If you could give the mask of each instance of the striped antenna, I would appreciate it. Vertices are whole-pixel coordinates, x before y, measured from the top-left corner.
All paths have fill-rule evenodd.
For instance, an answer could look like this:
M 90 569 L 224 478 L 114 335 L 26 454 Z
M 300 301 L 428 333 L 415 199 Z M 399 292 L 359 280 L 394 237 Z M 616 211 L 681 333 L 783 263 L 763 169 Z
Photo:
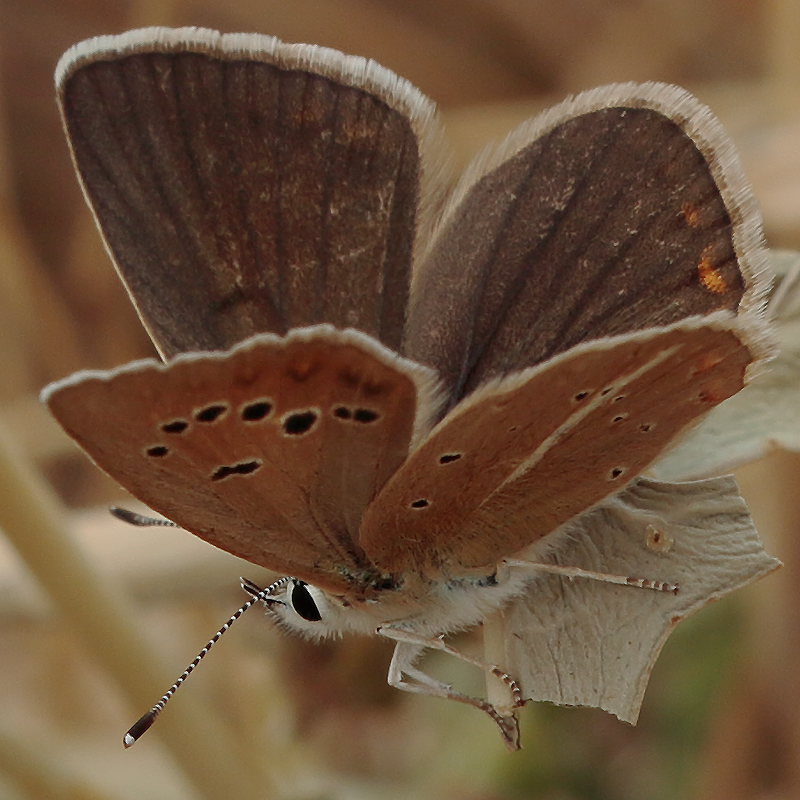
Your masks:
M 175 693 L 180 686 L 199 664 L 212 647 L 240 616 L 257 602 L 271 603 L 282 602 L 270 596 L 278 589 L 287 583 L 291 578 L 283 577 L 263 590 L 245 578 L 240 578 L 240 584 L 245 591 L 251 595 L 250 599 L 236 611 L 208 642 L 175 682 L 154 706 L 139 719 L 126 733 L 123 739 L 124 748 L 129 748 L 151 727 L 169 700 Z M 131 514 L 134 512 L 125 512 Z
M 168 519 L 145 516 L 131 510 L 119 507 L 113 506 L 108 509 L 113 516 L 129 524 L 140 527 L 158 526 L 179 527 L 177 524 Z

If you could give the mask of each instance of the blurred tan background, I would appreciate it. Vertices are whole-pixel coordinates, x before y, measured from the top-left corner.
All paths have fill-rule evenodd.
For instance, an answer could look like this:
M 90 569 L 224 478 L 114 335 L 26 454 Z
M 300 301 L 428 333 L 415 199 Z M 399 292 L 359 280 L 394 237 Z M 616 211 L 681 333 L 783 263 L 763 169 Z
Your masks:
M 55 107 L 51 73 L 61 52 L 80 39 L 146 25 L 199 25 L 227 31 L 256 31 L 369 56 L 411 80 L 440 105 L 458 165 L 531 114 L 573 92 L 611 81 L 652 79 L 680 83 L 710 105 L 732 134 L 763 208 L 769 245 L 800 248 L 800 2 L 741 0 L 588 0 L 230 0 L 226 2 L 0 0 L 0 452 L 0 518 L 10 541 L 0 538 L 0 800 L 36 798 L 443 798 L 548 798 L 770 798 L 800 798 L 800 594 L 797 580 L 800 457 L 780 452 L 739 472 L 740 482 L 769 550 L 788 564 L 781 572 L 696 615 L 671 638 L 653 675 L 639 726 L 633 729 L 598 711 L 537 706 L 523 710 L 524 752 L 509 756 L 489 722 L 470 709 L 401 694 L 384 686 L 391 647 L 362 641 L 311 646 L 285 638 L 251 611 L 217 648 L 175 700 L 194 723 L 176 723 L 169 711 L 132 751 L 122 751 L 121 734 L 164 690 L 244 598 L 237 576 L 266 581 L 264 573 L 175 530 L 135 530 L 107 517 L 110 502 L 131 503 L 80 455 L 40 407 L 37 396 L 42 385 L 80 368 L 106 368 L 153 352 L 103 251 L 75 180 Z M 61 525 L 66 536 L 37 535 Z

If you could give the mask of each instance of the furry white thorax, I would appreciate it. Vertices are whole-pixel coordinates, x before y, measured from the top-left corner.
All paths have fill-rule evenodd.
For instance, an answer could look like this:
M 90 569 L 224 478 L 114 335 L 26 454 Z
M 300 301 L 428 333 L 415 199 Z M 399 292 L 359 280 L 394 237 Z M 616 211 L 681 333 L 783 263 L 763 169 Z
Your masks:
M 352 603 L 325 591 L 292 578 L 271 594 L 272 602 L 264 603 L 270 618 L 286 629 L 313 639 L 337 637 L 347 633 L 375 635 L 380 627 L 400 629 L 427 637 L 433 637 L 466 629 L 475 625 L 525 590 L 537 574 L 500 564 L 494 574 L 427 583 L 410 592 L 404 587 L 387 590 L 375 599 Z M 298 585 L 308 591 L 320 617 L 319 621 L 306 619 L 294 607 L 292 595 Z

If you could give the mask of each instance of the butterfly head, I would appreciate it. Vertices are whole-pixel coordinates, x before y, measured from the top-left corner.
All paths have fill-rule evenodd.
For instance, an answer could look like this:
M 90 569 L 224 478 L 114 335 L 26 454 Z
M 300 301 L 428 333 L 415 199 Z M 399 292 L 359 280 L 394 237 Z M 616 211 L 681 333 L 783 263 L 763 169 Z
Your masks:
M 371 632 L 375 624 L 370 614 L 358 613 L 360 609 L 355 608 L 345 599 L 336 597 L 321 589 L 295 577 L 286 577 L 277 581 L 258 595 L 267 611 L 269 617 L 283 629 L 299 634 L 311 639 L 322 639 L 337 636 L 347 631 Z

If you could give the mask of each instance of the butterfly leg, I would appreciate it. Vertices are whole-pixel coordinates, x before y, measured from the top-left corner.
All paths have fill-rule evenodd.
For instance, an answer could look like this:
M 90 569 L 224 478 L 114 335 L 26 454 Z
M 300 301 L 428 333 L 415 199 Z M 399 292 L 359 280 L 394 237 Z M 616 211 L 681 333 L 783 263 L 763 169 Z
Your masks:
M 677 584 L 646 578 L 609 574 L 573 567 L 515 559 L 505 559 L 503 563 L 505 567 L 514 567 L 560 575 L 570 578 L 586 578 L 602 582 L 635 587 L 674 594 L 678 594 L 679 588 Z
M 508 749 L 514 751 L 520 749 L 518 719 L 513 715 L 503 716 L 495 706 L 483 699 L 463 694 L 449 685 L 426 674 L 414 666 L 425 649 L 437 649 L 491 673 L 505 683 L 513 698 L 513 706 L 521 706 L 524 702 L 520 690 L 513 679 L 497 667 L 471 657 L 446 644 L 441 637 L 429 638 L 391 627 L 380 627 L 377 633 L 396 642 L 396 646 L 389 669 L 388 682 L 391 686 L 405 691 L 450 699 L 480 709 L 495 722 Z

